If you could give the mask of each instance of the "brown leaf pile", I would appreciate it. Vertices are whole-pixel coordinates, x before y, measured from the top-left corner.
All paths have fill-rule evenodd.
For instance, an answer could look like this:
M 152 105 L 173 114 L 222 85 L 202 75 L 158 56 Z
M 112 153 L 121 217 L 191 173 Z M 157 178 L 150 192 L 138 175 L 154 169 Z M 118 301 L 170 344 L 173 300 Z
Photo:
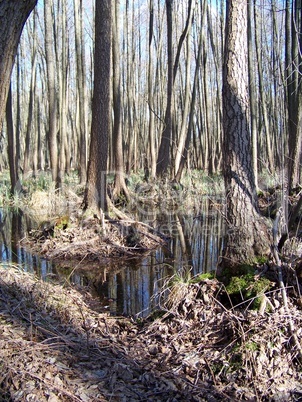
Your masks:
M 187 292 L 182 292 L 182 299 L 170 304 L 169 309 L 163 317 L 138 323 L 126 318 L 115 318 L 98 313 L 89 307 L 91 299 L 88 295 L 80 295 L 77 291 L 37 280 L 28 274 L 11 267 L 0 267 L 0 400 L 7 401 L 219 401 L 295 401 L 302 397 L 301 370 L 287 325 L 288 318 L 284 313 L 278 290 L 270 294 L 272 310 L 261 315 L 254 311 L 240 311 L 224 307 L 219 298 L 221 285 L 215 281 L 205 281 L 187 286 Z M 297 336 L 301 343 L 301 311 L 291 305 L 291 319 L 295 322 Z
M 54 219 L 49 225 L 51 229 L 40 228 L 32 231 L 30 235 L 22 240 L 22 244 L 34 252 L 52 260 L 67 260 L 93 262 L 103 260 L 107 258 L 118 258 L 122 257 L 129 258 L 140 256 L 144 253 L 148 253 L 162 245 L 166 242 L 163 236 L 151 227 L 140 222 L 120 220 L 106 220 L 102 223 L 98 217 L 90 217 L 85 219 L 78 219 L 74 222 L 69 224 L 67 228 L 61 229 Z

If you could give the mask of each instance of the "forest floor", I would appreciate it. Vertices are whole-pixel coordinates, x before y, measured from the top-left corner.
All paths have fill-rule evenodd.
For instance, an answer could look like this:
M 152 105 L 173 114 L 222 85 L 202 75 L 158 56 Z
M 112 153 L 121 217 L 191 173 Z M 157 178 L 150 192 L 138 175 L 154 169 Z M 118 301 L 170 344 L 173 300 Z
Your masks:
M 286 287 L 285 294 L 279 287 L 276 263 L 270 261 L 257 268 L 246 291 L 247 296 L 251 286 L 259 290 L 244 300 L 231 296 L 226 286 L 214 278 L 199 278 L 168 283 L 166 291 L 162 290 L 161 310 L 145 319 L 134 320 L 130 317 L 114 317 L 102 311 L 97 300 L 80 288 L 45 282 L 13 266 L 0 266 L 0 401 L 82 401 L 86 402 L 103 401 L 168 401 L 302 401 L 302 303 L 301 292 L 302 263 L 301 240 L 294 237 L 285 244 L 281 268 Z M 101 216 L 79 216 L 71 212 L 66 220 L 63 214 L 39 224 L 24 241 L 32 250 L 52 259 L 76 260 L 86 258 L 89 263 L 105 258 L 125 256 L 131 258 L 161 245 L 166 239 L 147 225 L 130 219 L 106 220 Z M 47 199 L 44 192 L 29 201 L 39 216 L 51 206 L 56 210 L 51 193 Z M 264 275 L 270 280 L 269 287 L 256 287 Z M 71 193 L 72 211 L 77 210 L 78 201 Z M 65 206 L 69 199 L 64 195 Z
M 44 282 L 14 267 L 2 266 L 0 270 L 0 401 L 85 401 L 286 401 L 302 401 L 302 377 L 301 362 L 290 326 L 292 322 L 296 338 L 301 342 L 302 336 L 302 311 L 289 298 L 289 308 L 285 311 L 280 290 L 274 289 L 266 295 L 269 308 L 263 311 L 248 309 L 246 304 L 236 308 L 226 307 L 222 301 L 225 296 L 223 285 L 214 279 L 205 279 L 189 284 L 178 284 L 177 294 L 173 291 L 164 316 L 138 321 L 123 317 L 115 317 L 99 312 L 92 297 L 75 289 Z

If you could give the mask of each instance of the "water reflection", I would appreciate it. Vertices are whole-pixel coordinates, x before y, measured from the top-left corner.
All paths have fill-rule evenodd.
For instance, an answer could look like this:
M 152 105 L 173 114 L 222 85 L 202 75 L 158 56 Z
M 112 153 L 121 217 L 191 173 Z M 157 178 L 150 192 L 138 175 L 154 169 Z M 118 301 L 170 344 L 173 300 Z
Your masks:
M 36 274 L 43 279 L 46 280 L 53 269 L 53 264 L 46 260 L 30 253 L 20 246 L 20 240 L 25 237 L 32 228 L 33 222 L 28 217 L 24 216 L 21 210 L 17 209 L 0 209 L 0 229 L 1 233 L 0 244 L 0 263 L 6 263 L 13 264 L 23 268 L 25 271 Z
M 185 270 L 190 271 L 192 276 L 214 270 L 216 266 L 222 248 L 223 236 L 223 221 L 220 212 L 209 198 L 204 198 L 199 211 L 192 213 L 159 213 L 156 209 L 148 211 L 147 216 L 136 215 L 136 219 L 142 220 L 156 228 L 171 239 L 165 247 L 159 248 L 143 259 L 130 260 L 118 259 L 94 266 L 78 263 L 74 265 L 59 266 L 31 254 L 21 247 L 19 242 L 32 228 L 33 223 L 19 211 L 5 210 L 0 210 L 1 252 L 1 261 L 17 264 L 27 271 L 35 273 L 45 280 L 53 280 L 66 281 L 83 286 L 88 286 L 94 296 L 99 299 L 101 308 L 107 310 L 113 314 L 138 315 L 146 316 L 157 302 L 153 295 L 158 294 L 167 278 L 176 273 Z

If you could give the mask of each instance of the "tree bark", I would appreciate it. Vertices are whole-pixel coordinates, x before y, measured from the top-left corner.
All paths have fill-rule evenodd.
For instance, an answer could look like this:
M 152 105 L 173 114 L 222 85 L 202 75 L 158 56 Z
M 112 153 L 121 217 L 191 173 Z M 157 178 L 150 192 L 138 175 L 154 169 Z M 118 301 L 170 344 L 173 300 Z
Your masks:
M 84 209 L 89 208 L 99 214 L 101 208 L 105 214 L 107 211 L 107 195 L 106 182 L 108 151 L 108 144 L 111 125 L 111 101 L 110 91 L 111 65 L 111 51 L 112 41 L 111 37 L 112 15 L 112 0 L 96 1 L 95 10 L 95 39 L 94 62 L 94 91 L 92 103 L 92 119 L 90 148 L 86 189 L 83 203 Z
M 47 70 L 48 92 L 48 131 L 47 135 L 50 159 L 50 165 L 52 176 L 52 180 L 58 184 L 58 157 L 57 134 L 57 97 L 56 90 L 55 67 L 55 58 L 53 44 L 53 36 L 52 31 L 53 27 L 52 14 L 53 0 L 44 0 L 45 37 L 45 42 L 46 62 Z
M 113 55 L 113 59 L 112 61 L 114 74 L 113 75 L 113 111 L 114 115 L 113 136 L 113 167 L 115 176 L 113 194 L 113 200 L 117 199 L 123 194 L 128 202 L 130 200 L 130 196 L 126 185 L 125 178 L 123 150 L 123 140 L 121 124 L 121 116 L 122 108 L 120 82 L 120 59 L 119 55 L 120 51 L 119 30 L 119 14 L 120 0 L 115 0 L 113 7 L 114 11 L 112 24 L 113 32 L 112 39 Z
M 25 137 L 25 145 L 23 163 L 23 174 L 27 175 L 33 167 L 32 165 L 31 150 L 32 132 L 34 132 L 33 125 L 34 107 L 34 103 L 36 83 L 36 67 L 37 51 L 35 31 L 36 27 L 36 14 L 34 11 L 33 18 L 34 16 L 32 30 L 31 29 L 32 44 L 31 55 L 32 59 L 31 63 L 31 75 L 30 88 L 28 110 L 27 123 Z
M 301 0 L 295 0 L 292 2 L 286 0 L 286 19 L 287 23 L 286 30 L 286 64 L 285 69 L 286 73 L 287 91 L 288 123 L 289 154 L 288 161 L 288 168 L 289 190 L 290 191 L 299 184 L 299 178 L 301 154 L 302 138 L 301 126 L 302 122 L 302 64 L 302 35 L 301 31 L 302 27 L 302 11 Z
M 165 117 L 165 126 L 163 131 L 160 145 L 158 154 L 157 163 L 156 174 L 159 176 L 164 175 L 167 171 L 170 161 L 170 151 L 172 135 L 172 107 L 173 85 L 173 56 L 172 33 L 172 16 L 173 0 L 166 0 L 167 29 L 167 41 L 168 63 L 168 69 L 167 92 L 167 101 Z
M 37 0 L 27 0 L 29 1 L 17 0 L 13 1 L 9 0 L 2 0 L 0 3 L 0 76 L 0 126 L 2 125 L 10 83 L 10 79 L 20 37 L 26 20 L 37 3 Z
M 15 140 L 15 136 L 13 122 L 12 103 L 11 86 L 10 86 L 7 99 L 6 112 L 7 139 L 8 143 L 8 156 L 9 166 L 11 185 L 11 195 L 13 195 L 15 191 L 18 180 L 18 172 L 16 155 Z
M 270 248 L 270 238 L 266 224 L 259 214 L 258 210 L 256 189 L 252 162 L 251 141 L 249 125 L 248 70 L 247 47 L 247 0 L 229 0 L 227 4 L 226 35 L 223 74 L 223 118 L 224 138 L 223 169 L 226 191 L 226 204 L 227 236 L 222 261 L 222 266 L 236 269 L 239 265 L 247 263 L 254 263 L 258 257 L 268 255 Z
M 83 26 L 83 0 L 74 0 L 74 9 L 75 31 L 76 66 L 77 94 L 79 100 L 78 104 L 79 108 L 78 112 L 79 116 L 79 123 L 77 128 L 79 133 L 79 142 L 80 164 L 80 183 L 85 183 L 87 178 L 87 120 L 86 91 L 85 49 Z

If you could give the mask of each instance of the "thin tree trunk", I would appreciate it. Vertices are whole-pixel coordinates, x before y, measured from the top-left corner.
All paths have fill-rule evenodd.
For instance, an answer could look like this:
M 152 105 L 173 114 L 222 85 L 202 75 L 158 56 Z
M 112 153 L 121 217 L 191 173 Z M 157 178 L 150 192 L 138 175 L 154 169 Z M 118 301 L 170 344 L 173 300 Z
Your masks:
M 200 24 L 200 31 L 199 38 L 198 51 L 197 55 L 192 92 L 190 107 L 189 120 L 185 142 L 178 169 L 175 176 L 175 181 L 178 182 L 180 181 L 188 156 L 189 148 L 191 140 L 194 123 L 195 110 L 196 98 L 197 89 L 199 76 L 201 61 L 202 54 L 204 42 L 202 28 L 204 24 L 204 20 L 206 15 L 206 6 L 204 6 L 201 13 Z
M 15 149 L 15 136 L 13 124 L 12 101 L 12 95 L 11 86 L 10 86 L 7 99 L 6 112 L 6 124 L 7 130 L 8 152 L 9 168 L 11 184 L 11 195 L 13 195 L 15 191 L 18 180 L 18 170 Z
M 172 109 L 173 87 L 173 62 L 172 27 L 173 25 L 172 20 L 172 16 L 173 0 L 166 0 L 167 31 L 167 41 L 168 63 L 167 96 L 167 101 L 165 117 L 165 126 L 163 131 L 157 159 L 157 164 L 156 175 L 161 176 L 168 172 L 167 171 L 170 161 L 170 151 L 172 135 Z
M 149 31 L 148 54 L 148 96 L 149 118 L 149 124 L 148 131 L 150 162 L 150 173 L 151 179 L 154 179 L 156 175 L 156 157 L 155 136 L 154 129 L 155 131 L 154 102 L 154 95 L 153 68 L 153 62 L 154 64 L 153 55 L 153 36 L 154 14 L 154 7 L 153 0 L 150 0 L 150 4 L 149 19 Z M 146 169 L 148 169 L 148 165 L 146 163 L 145 170 L 145 178 L 148 179 L 148 174 Z
M 33 167 L 30 162 L 30 157 L 31 151 L 30 147 L 32 138 L 32 134 L 35 130 L 33 128 L 34 104 L 35 93 L 36 83 L 36 61 L 37 57 L 36 50 L 36 37 L 34 33 L 36 25 L 36 14 L 34 11 L 34 19 L 33 26 L 31 31 L 32 43 L 32 49 L 31 53 L 32 57 L 31 76 L 30 90 L 29 95 L 28 113 L 25 140 L 24 159 L 23 168 L 23 173 L 26 175 Z
M 119 13 L 120 1 L 116 0 L 113 4 L 113 17 L 112 32 L 113 30 L 112 39 L 113 59 L 112 61 L 114 74 L 113 75 L 113 109 L 114 115 L 113 138 L 113 151 L 114 169 L 115 177 L 113 195 L 113 200 L 118 199 L 123 194 L 129 202 L 130 196 L 125 182 L 125 178 L 123 154 L 123 140 L 121 126 L 121 110 L 122 106 L 121 102 L 120 77 L 120 59 L 119 55 L 120 51 L 119 40 Z
M 45 41 L 46 63 L 47 69 L 48 91 L 48 131 L 47 135 L 50 159 L 50 165 L 52 176 L 52 180 L 58 184 L 58 159 L 57 136 L 57 100 L 55 78 L 55 58 L 54 54 L 52 29 L 53 23 L 53 15 L 52 11 L 53 7 L 53 0 L 44 0 L 45 37 Z
M 255 88 L 256 85 L 255 82 L 253 50 L 254 49 L 253 42 L 252 28 L 253 14 L 253 5 L 252 1 L 249 1 L 248 4 L 247 28 L 248 44 L 248 69 L 249 91 L 250 115 L 250 122 L 252 145 L 252 161 L 254 177 L 256 189 L 258 188 L 258 152 L 257 119 L 257 112 Z
M 75 32 L 76 63 L 77 96 L 78 98 L 78 120 L 77 130 L 79 134 L 80 168 L 80 183 L 82 184 L 86 182 L 87 168 L 87 122 L 86 89 L 85 48 L 83 25 L 83 0 L 74 0 L 74 10 Z

